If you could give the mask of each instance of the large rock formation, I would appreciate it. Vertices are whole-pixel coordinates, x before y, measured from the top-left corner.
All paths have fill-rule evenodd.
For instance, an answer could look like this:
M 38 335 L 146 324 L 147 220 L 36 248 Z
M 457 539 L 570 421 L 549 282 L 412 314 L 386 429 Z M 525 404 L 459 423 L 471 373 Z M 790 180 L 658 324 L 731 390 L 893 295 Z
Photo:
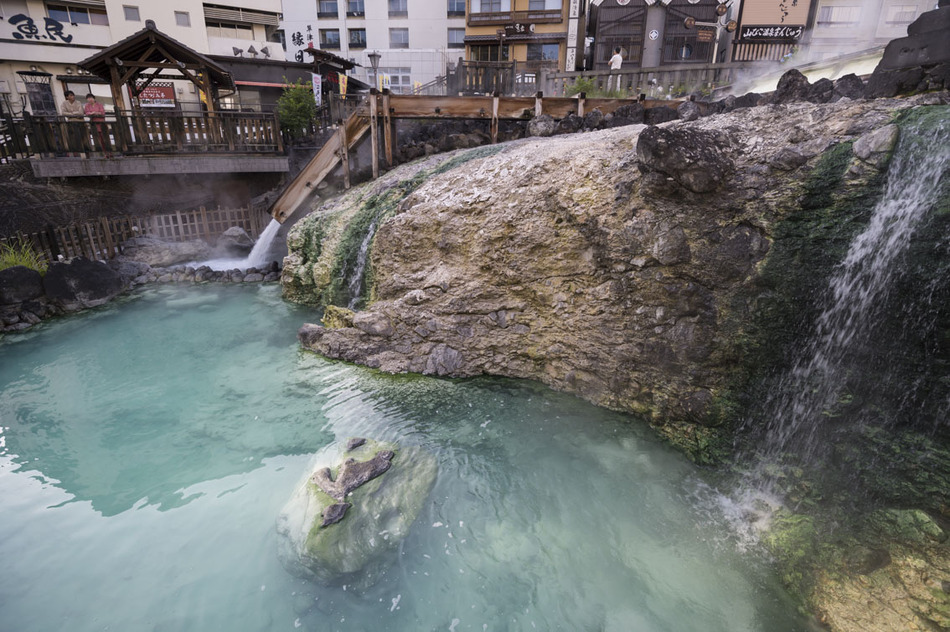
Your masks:
M 313 475 L 300 485 L 282 511 L 277 521 L 278 553 L 285 568 L 293 574 L 328 584 L 346 584 L 355 588 L 364 588 L 374 584 L 392 561 L 392 556 L 401 541 L 407 536 L 435 482 L 437 465 L 435 457 L 416 447 L 399 447 L 370 440 L 350 439 L 345 446 L 334 445 L 321 454 Z M 341 461 L 332 471 L 330 465 Z

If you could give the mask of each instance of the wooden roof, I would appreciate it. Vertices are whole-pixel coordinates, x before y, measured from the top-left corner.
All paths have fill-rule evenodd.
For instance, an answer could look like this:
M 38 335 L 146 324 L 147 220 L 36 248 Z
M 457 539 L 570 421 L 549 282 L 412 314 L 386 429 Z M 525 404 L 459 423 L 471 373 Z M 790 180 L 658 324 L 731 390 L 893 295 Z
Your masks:
M 145 28 L 87 58 L 76 65 L 111 83 L 111 67 L 118 67 L 125 83 L 137 81 L 144 72 L 150 70 L 158 74 L 151 75 L 151 79 L 193 79 L 197 72 L 207 73 L 213 87 L 234 91 L 234 84 L 230 73 L 215 61 L 158 30 L 153 21 L 147 20 Z

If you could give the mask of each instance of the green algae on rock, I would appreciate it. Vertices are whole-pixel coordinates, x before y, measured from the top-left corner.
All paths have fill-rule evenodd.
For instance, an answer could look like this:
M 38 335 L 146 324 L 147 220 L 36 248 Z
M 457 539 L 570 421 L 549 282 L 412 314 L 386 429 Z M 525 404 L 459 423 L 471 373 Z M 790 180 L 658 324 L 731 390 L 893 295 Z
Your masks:
M 345 584 L 358 589 L 371 587 L 392 562 L 392 555 L 417 518 L 435 482 L 438 468 L 435 457 L 418 447 L 367 440 L 362 443 L 352 441 L 346 446 L 332 445 L 320 455 L 314 474 L 300 485 L 282 511 L 277 521 L 278 555 L 285 568 L 293 574 L 327 584 Z M 332 496 L 326 489 L 334 488 L 333 482 L 341 483 L 341 474 L 348 464 L 359 468 L 381 458 L 392 465 L 374 469 L 372 477 L 353 489 Z M 330 469 L 329 463 L 342 463 L 341 467 Z M 329 487 L 324 481 L 332 479 Z

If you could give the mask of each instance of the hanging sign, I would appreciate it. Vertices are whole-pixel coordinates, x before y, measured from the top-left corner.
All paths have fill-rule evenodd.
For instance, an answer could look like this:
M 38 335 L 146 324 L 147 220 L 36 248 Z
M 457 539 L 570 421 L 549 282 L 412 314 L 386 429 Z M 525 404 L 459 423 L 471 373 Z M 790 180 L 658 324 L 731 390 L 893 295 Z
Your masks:
M 315 102 L 318 108 L 322 106 L 322 76 L 316 73 L 312 73 L 312 84 Z
M 153 83 L 139 91 L 138 102 L 140 107 L 155 108 L 172 108 L 176 107 L 175 90 L 173 84 L 163 84 L 157 85 Z
M 338 74 L 339 86 L 339 93 L 342 95 L 346 95 L 347 88 L 347 84 L 348 76 L 344 74 Z
M 697 29 L 697 42 L 712 42 L 714 39 L 715 31 L 711 29 Z

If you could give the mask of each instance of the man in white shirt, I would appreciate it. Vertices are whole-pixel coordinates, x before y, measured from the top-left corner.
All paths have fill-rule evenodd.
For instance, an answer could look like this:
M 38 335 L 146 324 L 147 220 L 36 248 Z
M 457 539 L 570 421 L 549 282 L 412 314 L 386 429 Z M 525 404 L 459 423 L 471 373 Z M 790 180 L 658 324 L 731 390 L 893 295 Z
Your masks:
M 621 55 L 621 48 L 617 46 L 614 50 L 614 54 L 609 61 L 609 70 L 612 72 L 608 78 L 607 87 L 607 91 L 620 90 L 620 77 L 615 75 L 614 76 L 614 71 L 620 71 L 623 59 Z

